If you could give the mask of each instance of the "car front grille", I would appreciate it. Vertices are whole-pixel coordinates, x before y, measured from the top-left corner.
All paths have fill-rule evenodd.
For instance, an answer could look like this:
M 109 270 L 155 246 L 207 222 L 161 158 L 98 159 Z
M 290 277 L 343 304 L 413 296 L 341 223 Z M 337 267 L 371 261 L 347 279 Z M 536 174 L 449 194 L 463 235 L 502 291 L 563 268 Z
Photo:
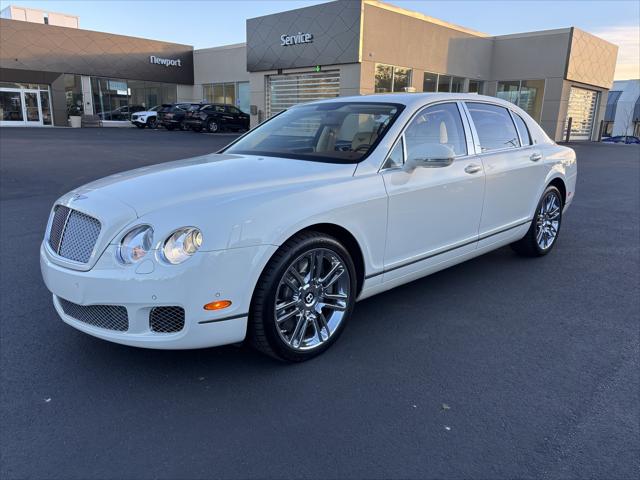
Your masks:
M 124 306 L 102 305 L 93 305 L 85 306 L 79 305 L 59 297 L 58 298 L 59 303 L 65 314 L 83 323 L 100 328 L 124 332 L 128 330 L 129 326 L 127 310 Z
M 149 318 L 149 326 L 150 330 L 159 333 L 173 333 L 181 331 L 184 327 L 185 321 L 185 313 L 183 307 L 171 306 L 164 307 L 155 307 L 150 311 Z
M 90 216 L 62 205 L 57 205 L 54 210 L 53 218 L 49 232 L 48 243 L 55 253 L 64 258 L 81 263 L 87 263 L 91 256 L 101 229 L 101 225 L 98 220 Z

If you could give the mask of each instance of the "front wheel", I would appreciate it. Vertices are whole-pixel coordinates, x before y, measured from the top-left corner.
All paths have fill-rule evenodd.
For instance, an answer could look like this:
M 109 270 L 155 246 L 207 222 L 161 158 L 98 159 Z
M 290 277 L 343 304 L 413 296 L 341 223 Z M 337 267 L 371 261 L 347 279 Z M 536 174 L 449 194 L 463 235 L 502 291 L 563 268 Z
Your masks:
M 348 252 L 335 238 L 316 232 L 304 232 L 294 237 L 283 245 L 270 261 L 261 276 L 253 296 L 248 329 L 249 340 L 259 351 L 281 360 L 295 362 L 307 360 L 323 352 L 337 340 L 352 312 L 356 294 L 356 274 L 353 262 Z
M 512 249 L 519 254 L 524 256 L 535 257 L 545 255 L 551 251 L 555 244 L 559 235 L 562 219 L 562 211 L 563 205 L 562 196 L 559 190 L 553 186 L 549 186 L 544 192 L 539 202 L 530 227 L 525 236 L 520 240 L 510 245 Z
M 158 125 L 157 119 L 154 117 L 152 117 L 147 120 L 147 124 L 148 128 L 152 129 L 156 129 Z

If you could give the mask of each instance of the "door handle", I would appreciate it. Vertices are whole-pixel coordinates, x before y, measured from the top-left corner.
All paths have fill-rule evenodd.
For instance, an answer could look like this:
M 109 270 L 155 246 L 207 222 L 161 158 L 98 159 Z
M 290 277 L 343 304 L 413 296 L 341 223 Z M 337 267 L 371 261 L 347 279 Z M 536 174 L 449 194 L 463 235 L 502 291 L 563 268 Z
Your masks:
M 536 162 L 542 159 L 542 155 L 539 153 L 534 153 L 530 156 L 530 160 L 534 162 Z
M 482 168 L 480 165 L 476 164 L 470 164 L 465 167 L 464 171 L 469 174 L 473 174 L 478 172 L 482 170 Z

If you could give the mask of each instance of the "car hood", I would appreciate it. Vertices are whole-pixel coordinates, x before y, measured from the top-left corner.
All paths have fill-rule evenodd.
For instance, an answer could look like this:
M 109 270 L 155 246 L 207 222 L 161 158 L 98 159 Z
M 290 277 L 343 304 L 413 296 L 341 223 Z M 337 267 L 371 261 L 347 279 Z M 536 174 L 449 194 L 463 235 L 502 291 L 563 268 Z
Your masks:
M 135 112 L 131 115 L 143 115 L 147 116 L 152 115 L 157 115 L 157 112 L 153 111 L 137 111 L 139 112 Z
M 355 170 L 356 164 L 337 164 L 272 157 L 265 157 L 250 155 L 211 154 L 202 156 L 150 166 L 112 175 L 85 185 L 69 193 L 91 197 L 93 191 L 103 198 L 108 197 L 126 204 L 135 210 L 139 217 L 162 208 L 205 199 L 218 199 L 212 206 L 232 198 L 254 195 L 276 189 L 300 188 L 301 184 L 314 184 L 352 176 Z

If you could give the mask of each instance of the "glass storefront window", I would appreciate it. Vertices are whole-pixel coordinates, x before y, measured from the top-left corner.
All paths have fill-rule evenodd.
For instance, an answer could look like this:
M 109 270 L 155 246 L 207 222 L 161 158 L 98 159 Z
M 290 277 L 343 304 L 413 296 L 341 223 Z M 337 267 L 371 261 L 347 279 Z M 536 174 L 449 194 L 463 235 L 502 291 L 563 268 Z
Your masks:
M 394 73 L 393 92 L 406 92 L 407 88 L 411 86 L 411 76 L 412 70 L 408 68 L 400 67 L 394 67 Z
M 67 113 L 67 117 L 72 116 L 79 116 L 83 114 L 83 97 L 81 83 L 81 77 L 78 75 L 65 75 L 64 78 Z
M 23 109 L 21 97 L 21 92 L 16 92 L 0 91 L 0 119 L 4 121 L 23 121 Z
M 203 85 L 203 100 L 207 102 L 221 104 L 234 105 L 244 112 L 249 114 L 249 82 L 225 82 L 227 83 L 209 84 Z
M 498 82 L 497 91 L 497 97 L 515 104 L 517 104 L 518 94 L 520 85 L 520 81 L 509 81 L 507 82 Z
M 438 74 L 428 72 L 424 72 L 423 85 L 423 92 L 437 92 Z
M 237 105 L 239 109 L 245 113 L 250 114 L 250 95 L 249 82 L 240 82 L 237 84 L 238 88 L 238 94 Z
M 375 92 L 378 93 L 401 92 L 406 92 L 411 87 L 412 79 L 412 69 L 408 68 L 381 64 L 376 64 L 375 81 Z
M 101 78 L 92 77 L 91 82 L 95 113 L 103 120 L 110 121 L 128 121 L 131 114 L 139 111 L 148 110 L 159 105 L 177 102 L 177 85 L 154 82 Z
M 450 91 L 453 93 L 459 93 L 463 92 L 465 79 L 461 77 L 452 77 L 451 87 Z
M 127 82 L 123 80 L 100 78 L 91 77 L 91 83 L 94 108 L 97 115 L 103 120 L 111 121 L 112 120 L 121 121 L 129 119 L 129 93 L 127 87 Z
M 42 119 L 43 125 L 52 125 L 52 119 L 50 103 L 50 99 L 49 92 L 41 91 L 40 94 L 41 109 L 42 115 Z
M 451 84 L 451 79 L 452 77 L 448 75 L 440 75 L 439 74 L 437 91 L 440 92 L 450 92 Z
M 387 93 L 392 92 L 392 87 L 393 67 L 388 65 L 376 64 L 375 79 L 375 93 Z
M 498 82 L 497 97 L 508 101 L 517 105 L 524 110 L 533 118 L 539 122 L 541 115 L 545 81 L 543 80 L 517 80 L 515 81 L 506 81 Z
M 48 91 L 48 84 L 40 84 L 22 83 L 4 82 L 0 82 L 0 88 L 11 88 L 22 89 L 37 90 L 41 90 Z
M 481 94 L 483 90 L 483 81 L 471 80 L 469 82 L 468 93 L 472 93 Z
M 518 106 L 524 110 L 533 118 L 538 121 L 541 119 L 542 104 L 545 82 L 544 80 L 523 80 L 521 83 L 520 93 L 518 101 Z

